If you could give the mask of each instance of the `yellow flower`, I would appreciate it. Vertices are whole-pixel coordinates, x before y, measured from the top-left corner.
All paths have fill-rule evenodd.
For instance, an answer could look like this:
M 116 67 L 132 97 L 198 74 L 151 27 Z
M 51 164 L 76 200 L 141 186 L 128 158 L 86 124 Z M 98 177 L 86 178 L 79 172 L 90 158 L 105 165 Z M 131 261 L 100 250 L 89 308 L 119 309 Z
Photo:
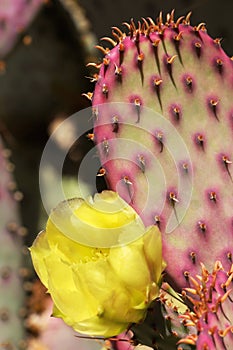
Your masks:
M 142 320 L 150 303 L 158 296 L 159 285 L 164 265 L 162 258 L 161 236 L 157 228 L 153 226 L 146 229 L 137 213 L 114 192 L 110 191 L 105 191 L 86 201 L 79 199 L 74 199 L 62 202 L 52 211 L 47 224 L 46 230 L 39 234 L 30 249 L 34 267 L 42 282 L 47 288 L 54 302 L 53 316 L 60 317 L 77 331 L 86 334 L 108 337 L 119 334 L 123 331 L 132 323 L 136 323 Z

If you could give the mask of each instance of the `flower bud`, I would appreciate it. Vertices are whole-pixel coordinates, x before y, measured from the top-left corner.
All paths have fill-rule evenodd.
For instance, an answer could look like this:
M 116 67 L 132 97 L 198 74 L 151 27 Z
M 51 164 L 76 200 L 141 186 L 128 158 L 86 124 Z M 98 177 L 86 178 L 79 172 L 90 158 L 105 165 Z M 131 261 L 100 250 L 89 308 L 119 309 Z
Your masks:
M 104 191 L 87 201 L 80 199 L 74 199 L 62 202 L 52 211 L 47 224 L 46 230 L 40 233 L 30 249 L 33 263 L 39 277 L 50 293 L 54 303 L 53 316 L 62 318 L 69 325 L 79 332 L 86 334 L 107 337 L 119 334 L 127 328 L 132 323 L 137 323 L 144 319 L 148 306 L 158 296 L 160 279 L 164 266 L 162 255 L 161 235 L 157 227 L 153 226 L 146 229 L 136 212 L 113 191 Z

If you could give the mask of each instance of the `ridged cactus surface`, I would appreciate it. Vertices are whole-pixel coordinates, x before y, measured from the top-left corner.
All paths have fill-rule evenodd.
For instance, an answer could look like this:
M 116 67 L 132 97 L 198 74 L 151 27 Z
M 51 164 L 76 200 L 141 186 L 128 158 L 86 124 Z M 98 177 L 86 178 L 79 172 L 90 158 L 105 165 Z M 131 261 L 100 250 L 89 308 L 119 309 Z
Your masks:
M 24 295 L 22 276 L 23 272 L 22 267 L 23 263 L 22 258 L 22 242 L 21 235 L 24 234 L 24 228 L 20 226 L 17 202 L 16 199 L 20 197 L 20 193 L 16 191 L 16 186 L 12 176 L 12 165 L 7 158 L 9 151 L 4 148 L 1 138 L 0 139 L 0 349 L 20 349 L 24 344 L 24 329 L 22 315 L 23 317 Z

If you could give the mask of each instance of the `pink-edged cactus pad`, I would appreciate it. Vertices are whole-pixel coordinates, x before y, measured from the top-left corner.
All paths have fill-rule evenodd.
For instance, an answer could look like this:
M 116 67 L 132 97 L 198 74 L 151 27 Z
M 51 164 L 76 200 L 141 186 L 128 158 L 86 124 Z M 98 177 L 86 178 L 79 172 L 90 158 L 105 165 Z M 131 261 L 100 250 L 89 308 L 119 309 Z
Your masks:
M 105 176 L 109 188 L 118 192 L 139 214 L 146 225 L 158 225 L 163 236 L 163 255 L 167 265 L 164 277 L 178 292 L 182 292 L 187 309 L 185 313 L 175 309 L 170 312 L 168 304 L 163 304 L 166 310 L 164 319 L 170 323 L 166 334 L 177 337 L 177 349 L 220 350 L 232 349 L 232 283 L 233 225 L 233 104 L 232 100 L 233 78 L 233 60 L 221 49 L 221 38 L 214 39 L 209 36 L 203 22 L 196 26 L 190 24 L 190 13 L 175 20 L 173 10 L 164 20 L 161 13 L 155 22 L 151 17 L 145 18 L 136 25 L 133 20 L 124 24 L 126 32 L 116 27 L 112 28 L 113 38 L 103 38 L 112 48 L 98 47 L 104 55 L 102 62 L 88 64 L 99 71 L 93 75 L 92 81 L 96 83 L 94 93 L 83 94 L 91 100 L 93 108 L 94 130 L 92 138 L 97 145 L 102 165 L 99 175 Z M 156 336 L 156 316 L 152 321 L 145 320 L 145 325 L 134 328 L 135 336 L 156 349 L 173 349 L 174 345 L 160 342 L 164 337 Z M 151 321 L 151 330 L 148 332 L 148 325 Z
M 118 28 L 113 27 L 113 38 L 102 38 L 113 45 L 112 49 L 99 47 L 104 54 L 103 62 L 99 64 L 89 64 L 100 70 L 93 77 L 95 84 L 94 93 L 85 94 L 92 102 L 95 122 L 94 139 L 97 144 L 106 179 L 110 188 L 119 192 L 121 196 L 131 204 L 140 215 L 146 225 L 157 224 L 163 234 L 163 247 L 164 258 L 167 263 L 166 278 L 176 286 L 182 287 L 189 286 L 189 274 L 200 274 L 202 262 L 209 269 L 213 268 L 215 261 L 220 260 L 226 272 L 231 268 L 233 249 L 233 171 L 232 167 L 233 151 L 232 143 L 233 123 L 233 105 L 232 98 L 233 76 L 233 62 L 221 48 L 220 38 L 213 39 L 209 36 L 203 23 L 196 26 L 190 26 L 190 14 L 175 21 L 173 11 L 164 21 L 161 14 L 155 23 L 151 18 L 144 19 L 137 26 L 133 21 L 125 24 L 127 34 Z M 166 181 L 162 180 L 160 168 Z
M 0 57 L 4 57 L 12 48 L 16 42 L 19 34 L 26 29 L 42 5 L 46 1 L 42 0 L 1 0 L 0 3 Z

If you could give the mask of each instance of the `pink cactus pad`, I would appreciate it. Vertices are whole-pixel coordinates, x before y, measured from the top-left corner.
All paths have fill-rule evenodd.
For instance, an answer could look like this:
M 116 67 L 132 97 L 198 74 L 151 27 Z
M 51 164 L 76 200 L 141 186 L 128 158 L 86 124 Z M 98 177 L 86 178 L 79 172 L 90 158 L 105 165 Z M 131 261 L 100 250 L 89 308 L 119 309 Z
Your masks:
M 125 24 L 127 33 L 117 28 L 113 28 L 113 39 L 103 38 L 113 45 L 112 49 L 100 47 L 104 55 L 102 64 L 93 64 L 100 72 L 94 76 L 96 81 L 94 93 L 86 94 L 92 101 L 95 122 L 94 139 L 97 144 L 106 179 L 110 188 L 118 191 L 123 198 L 129 202 L 141 216 L 146 225 L 158 224 L 163 234 L 164 257 L 167 263 L 166 278 L 175 286 L 189 286 L 189 274 L 195 275 L 200 273 L 200 263 L 211 269 L 216 260 L 220 260 L 226 272 L 231 267 L 233 250 L 233 170 L 232 166 L 233 154 L 232 142 L 233 124 L 233 107 L 232 98 L 233 76 L 233 62 L 222 49 L 220 39 L 213 39 L 208 35 L 205 27 L 202 23 L 194 27 L 190 25 L 190 14 L 175 21 L 173 12 L 164 20 L 161 15 L 155 23 L 151 18 L 144 19 L 136 26 L 133 21 Z
M 44 2 L 44 0 L 1 0 L 0 3 L 0 58 L 4 57 L 12 48 L 16 42 L 19 34 L 24 30 L 25 30 L 32 20 L 37 13 Z

